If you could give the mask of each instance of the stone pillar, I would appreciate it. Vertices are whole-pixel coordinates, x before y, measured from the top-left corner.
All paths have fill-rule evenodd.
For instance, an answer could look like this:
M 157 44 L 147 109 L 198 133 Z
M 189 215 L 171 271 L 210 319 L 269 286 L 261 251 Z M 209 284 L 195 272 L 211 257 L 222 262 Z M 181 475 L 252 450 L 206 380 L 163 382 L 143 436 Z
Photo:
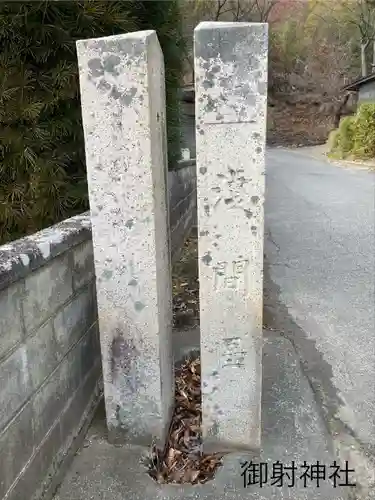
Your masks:
M 195 30 L 196 119 L 200 306 L 203 432 L 206 448 L 217 448 L 259 449 L 261 424 L 262 334 L 262 298 L 264 217 L 263 213 L 267 86 L 267 24 L 202 22 Z
M 82 109 L 93 238 L 107 423 L 111 440 L 150 444 L 152 438 L 164 442 L 173 409 L 174 395 L 173 365 L 171 345 L 172 312 L 171 301 L 171 273 L 168 240 L 166 188 L 167 161 L 166 140 L 164 61 L 155 31 L 144 31 L 77 42 Z

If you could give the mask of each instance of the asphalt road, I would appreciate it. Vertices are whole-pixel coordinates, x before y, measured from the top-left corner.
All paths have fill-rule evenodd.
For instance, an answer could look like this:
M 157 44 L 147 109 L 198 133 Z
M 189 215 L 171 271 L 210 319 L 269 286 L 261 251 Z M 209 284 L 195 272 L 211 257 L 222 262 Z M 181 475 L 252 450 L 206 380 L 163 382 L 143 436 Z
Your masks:
M 372 454 L 375 449 L 375 284 L 375 172 L 353 167 L 340 166 L 308 157 L 300 152 L 272 148 L 267 154 L 266 172 L 265 279 L 265 324 L 290 340 L 299 354 L 302 364 L 332 429 L 344 428 Z

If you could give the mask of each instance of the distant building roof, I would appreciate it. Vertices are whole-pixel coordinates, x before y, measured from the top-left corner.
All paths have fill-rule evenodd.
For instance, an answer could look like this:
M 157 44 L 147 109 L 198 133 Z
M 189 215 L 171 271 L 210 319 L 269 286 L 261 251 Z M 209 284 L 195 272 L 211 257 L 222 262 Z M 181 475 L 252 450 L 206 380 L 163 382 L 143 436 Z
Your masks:
M 375 81 L 375 73 L 371 73 L 373 74 L 361 78 L 344 87 L 343 90 L 350 91 L 357 91 L 363 84 L 368 83 L 372 81 Z

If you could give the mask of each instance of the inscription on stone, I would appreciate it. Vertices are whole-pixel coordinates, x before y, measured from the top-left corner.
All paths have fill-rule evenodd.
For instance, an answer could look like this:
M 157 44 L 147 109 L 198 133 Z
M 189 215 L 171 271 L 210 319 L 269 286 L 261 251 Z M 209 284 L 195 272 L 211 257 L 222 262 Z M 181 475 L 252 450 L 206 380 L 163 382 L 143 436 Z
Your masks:
M 223 340 L 224 346 L 224 351 L 222 357 L 222 367 L 240 367 L 244 366 L 244 362 L 247 352 L 242 348 L 241 343 L 241 339 L 237 337 L 233 337 L 231 338 L 227 338 Z
M 249 261 L 244 259 L 230 262 L 224 261 L 218 262 L 214 268 L 214 286 L 215 290 L 226 288 L 241 291 L 239 290 L 248 291 L 248 275 L 247 273 L 249 265 Z
M 202 427 L 203 447 L 217 449 L 228 444 L 239 449 L 247 447 L 252 451 L 260 448 L 260 426 L 262 362 L 261 348 L 262 342 L 262 287 L 264 214 L 263 209 L 266 123 L 267 59 L 267 25 L 262 23 L 227 23 L 203 22 L 195 30 L 195 39 L 196 147 L 198 216 L 198 227 L 207 234 L 199 238 L 199 268 L 201 332 L 201 375 L 203 383 L 214 379 L 221 389 L 202 394 Z M 215 408 L 222 410 L 221 415 Z

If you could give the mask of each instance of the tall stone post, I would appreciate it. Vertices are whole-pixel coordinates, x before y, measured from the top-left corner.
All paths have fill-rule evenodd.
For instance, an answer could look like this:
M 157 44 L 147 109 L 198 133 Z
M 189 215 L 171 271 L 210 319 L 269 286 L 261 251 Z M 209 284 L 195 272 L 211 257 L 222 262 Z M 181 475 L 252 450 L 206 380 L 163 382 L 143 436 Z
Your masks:
M 107 423 L 112 441 L 116 438 L 135 443 L 150 443 L 151 438 L 164 442 L 173 409 L 174 393 L 173 366 L 171 344 L 172 311 L 171 304 L 171 275 L 167 224 L 166 177 L 167 161 L 166 144 L 164 61 L 155 31 L 144 31 L 77 42 L 82 108 L 93 238 Z
M 206 447 L 249 449 L 259 450 L 261 419 L 262 339 L 262 299 L 264 214 L 263 216 L 267 86 L 267 24 L 203 22 L 195 30 L 195 57 L 197 170 L 201 347 L 203 434 Z

